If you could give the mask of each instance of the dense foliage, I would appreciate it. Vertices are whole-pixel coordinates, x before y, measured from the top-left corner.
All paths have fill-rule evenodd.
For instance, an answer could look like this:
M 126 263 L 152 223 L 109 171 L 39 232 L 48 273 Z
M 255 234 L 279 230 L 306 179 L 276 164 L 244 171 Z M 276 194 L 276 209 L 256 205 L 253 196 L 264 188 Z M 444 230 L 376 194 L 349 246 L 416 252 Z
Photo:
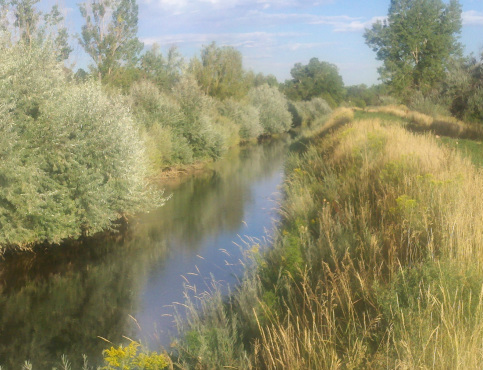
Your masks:
M 45 16 L 35 8 L 36 0 L 8 1 L 3 8 L 4 28 L 15 27 L 21 37 L 17 39 L 7 32 L 1 33 L 0 80 L 0 103 L 2 136 L 0 140 L 0 182 L 0 246 L 28 246 L 40 243 L 58 243 L 67 238 L 75 238 L 112 228 L 115 221 L 150 204 L 160 204 L 161 200 L 147 189 L 146 178 L 159 173 L 163 168 L 219 158 L 230 147 L 241 141 L 257 139 L 260 135 L 286 132 L 291 126 L 292 120 L 285 97 L 274 87 L 259 84 L 265 80 L 276 86 L 276 80 L 244 71 L 240 52 L 228 47 L 219 48 L 213 43 L 203 48 L 200 59 L 193 58 L 188 69 L 176 48 L 171 48 L 165 58 L 156 45 L 139 58 L 142 45 L 137 38 L 137 3 L 131 0 L 88 2 L 79 5 L 85 22 L 79 42 L 94 61 L 90 73 L 81 70 L 74 75 L 59 62 L 71 51 L 65 47 L 66 31 L 58 26 L 62 19 L 56 7 Z M 10 25 L 7 13 L 15 15 L 15 21 Z
M 329 105 L 324 99 L 320 98 L 314 98 L 309 101 L 289 102 L 289 109 L 292 115 L 293 119 L 293 126 L 300 126 L 304 127 L 313 125 L 313 123 L 321 120 L 325 120 L 328 114 L 330 114 L 332 110 Z
M 265 133 L 269 134 L 273 134 L 285 132 L 291 127 L 292 121 L 292 117 L 288 109 L 288 103 L 284 95 L 277 89 L 266 84 L 250 90 L 249 94 L 249 98 L 252 105 L 258 108 L 260 116 L 260 123 L 264 129 Z
M 249 86 L 245 78 L 245 72 L 242 66 L 242 54 L 234 48 L 226 46 L 218 48 L 214 42 L 209 45 L 202 48 L 201 53 L 201 59 L 194 58 L 191 62 L 190 69 L 201 87 L 206 94 L 222 100 L 231 97 L 240 98 L 247 94 Z
M 336 66 L 328 62 L 320 61 L 316 58 L 312 58 L 306 66 L 299 63 L 295 64 L 291 71 L 292 79 L 285 82 L 284 87 L 284 91 L 290 99 L 307 101 L 315 97 L 321 97 L 334 107 L 340 103 L 344 97 L 344 84 Z
M 184 66 L 184 62 L 183 58 L 175 46 L 169 49 L 166 57 L 161 53 L 159 45 L 155 44 L 143 54 L 140 60 L 140 70 L 144 79 L 146 79 L 156 84 L 160 90 L 169 91 L 179 80 Z
M 451 0 L 447 5 L 441 0 L 391 0 L 387 19 L 373 24 L 371 29 L 367 29 L 364 35 L 366 42 L 376 53 L 378 59 L 383 61 L 383 65 L 379 70 L 381 79 L 389 84 L 395 93 L 408 96 L 414 88 L 425 93 L 438 86 L 444 78 L 445 72 L 452 57 L 460 55 L 461 49 L 458 39 L 462 24 L 461 17 L 461 6 L 457 0 Z
M 483 53 L 479 58 L 471 57 L 465 60 L 454 63 L 450 68 L 441 90 L 440 100 L 449 110 L 456 117 L 470 121 L 483 122 Z
M 150 201 L 145 182 L 145 166 L 144 149 L 135 124 L 126 107 L 119 98 L 110 98 L 103 93 L 100 85 L 89 83 L 78 85 L 70 84 L 48 45 L 28 45 L 21 42 L 11 48 L 3 46 L 0 55 L 0 100 L 2 112 L 2 138 L 0 142 L 0 177 L 2 185 L 0 189 L 0 245 L 26 245 L 45 242 L 58 243 L 63 239 L 89 234 L 110 228 L 116 220 L 126 212 L 134 212 Z
M 248 104 L 244 104 L 233 99 L 226 99 L 220 107 L 221 114 L 231 120 L 239 126 L 239 135 L 242 140 L 249 140 L 260 137 L 264 133 L 264 129 L 260 122 L 260 112 L 255 106 Z
M 362 108 L 369 106 L 374 106 L 378 105 L 382 103 L 381 96 L 387 95 L 387 87 L 382 84 L 369 87 L 364 84 L 359 85 L 346 86 L 346 102 L 352 106 L 356 106 Z
M 102 0 L 82 3 L 79 6 L 81 14 L 85 21 L 79 41 L 86 53 L 90 56 L 94 63 L 92 70 L 97 73 L 99 78 L 109 76 L 118 68 L 123 64 L 135 64 L 139 53 L 140 53 L 144 45 L 137 39 L 138 19 L 138 7 L 135 0 Z
M 215 368 L 219 367 L 279 369 L 382 368 L 441 368 L 450 367 L 479 368 L 483 363 L 481 351 L 483 336 L 481 296 L 483 250 L 481 246 L 483 223 L 473 215 L 482 213 L 483 178 L 481 171 L 453 150 L 442 145 L 434 136 L 415 134 L 407 131 L 425 127 L 427 118 L 416 112 L 408 112 L 402 121 L 387 111 L 376 115 L 344 108 L 336 111 L 314 137 L 306 141 L 287 162 L 280 230 L 272 247 L 262 252 L 256 244 L 246 254 L 253 264 L 242 283 L 227 301 L 216 287 L 204 295 L 196 295 L 197 302 L 187 301 L 188 319 L 183 323 L 184 336 L 176 343 L 178 362 L 185 368 Z

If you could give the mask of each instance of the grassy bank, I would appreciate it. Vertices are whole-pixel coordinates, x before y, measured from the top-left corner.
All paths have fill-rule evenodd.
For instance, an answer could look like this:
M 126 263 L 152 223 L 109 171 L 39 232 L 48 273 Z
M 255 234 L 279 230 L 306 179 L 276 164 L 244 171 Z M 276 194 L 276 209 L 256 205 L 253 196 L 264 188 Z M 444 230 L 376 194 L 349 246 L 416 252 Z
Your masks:
M 176 344 L 175 360 L 180 368 L 322 368 L 480 368 L 483 363 L 483 327 L 482 292 L 483 230 L 482 213 L 483 175 L 472 163 L 453 150 L 438 143 L 438 139 L 430 134 L 413 134 L 396 122 L 372 118 L 354 120 L 351 111 L 336 111 L 322 131 L 298 145 L 298 153 L 291 156 L 286 168 L 285 197 L 282 209 L 283 217 L 273 248 L 264 252 L 254 243 L 247 257 L 255 263 L 230 299 L 224 299 L 215 282 L 210 292 L 187 301 L 188 319 L 179 324 L 184 334 Z
M 431 132 L 436 135 L 455 138 L 475 140 L 483 140 L 483 127 L 479 124 L 473 123 L 469 124 L 450 116 L 434 115 L 434 116 L 410 110 L 404 105 L 397 106 L 391 105 L 386 106 L 370 107 L 357 113 L 364 115 L 373 115 L 378 116 L 383 115 L 388 119 L 392 121 L 396 118 L 403 122 L 406 128 L 415 132 Z
M 479 141 L 463 139 L 457 139 L 442 137 L 441 138 L 442 143 L 454 149 L 459 151 L 463 155 L 469 158 L 475 166 L 479 167 L 483 167 L 483 142 Z
M 398 123 L 411 131 L 418 132 L 429 132 L 434 134 L 441 143 L 455 150 L 459 151 L 462 155 L 471 159 L 472 163 L 478 166 L 483 166 L 483 152 L 482 148 L 483 136 L 483 131 L 480 125 L 474 124 L 468 124 L 452 117 L 442 116 L 432 116 L 408 110 L 405 106 L 384 106 L 380 107 L 371 107 L 364 110 L 359 109 L 354 112 L 357 119 L 378 119 Z

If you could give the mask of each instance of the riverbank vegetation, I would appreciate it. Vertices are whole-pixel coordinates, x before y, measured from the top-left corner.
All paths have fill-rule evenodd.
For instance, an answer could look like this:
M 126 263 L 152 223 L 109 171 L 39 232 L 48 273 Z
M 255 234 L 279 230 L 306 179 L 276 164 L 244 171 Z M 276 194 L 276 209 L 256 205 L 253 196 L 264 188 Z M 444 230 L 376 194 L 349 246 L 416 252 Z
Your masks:
M 283 218 L 272 248 L 263 252 L 255 244 L 247 253 L 255 265 L 247 272 L 245 279 L 227 302 L 218 292 L 215 284 L 212 293 L 197 298 L 201 303 L 189 305 L 191 316 L 183 325 L 184 334 L 177 346 L 181 368 L 217 368 L 220 364 L 237 368 L 281 368 L 390 367 L 479 368 L 483 362 L 479 349 L 482 344 L 481 308 L 483 275 L 480 262 L 483 252 L 480 247 L 483 227 L 476 216 L 482 213 L 480 198 L 483 191 L 482 171 L 457 152 L 440 143 L 434 135 L 412 133 L 396 121 L 361 116 L 353 120 L 346 110 L 334 113 L 334 118 L 297 154 L 292 155 L 287 163 L 282 212 Z
M 138 11 L 135 0 L 89 1 L 78 6 L 84 22 L 78 42 L 92 61 L 88 71 L 71 69 L 66 62 L 72 49 L 57 6 L 45 14 L 36 8 L 36 0 L 2 2 L 0 49 L 0 253 L 63 242 L 117 229 L 120 219 L 164 204 L 162 191 L 153 190 L 153 180 L 164 170 L 213 161 L 238 144 L 305 130 L 293 145 L 286 169 L 282 215 L 270 250 L 250 241 L 246 253 L 246 274 L 228 298 L 217 281 L 202 295 L 185 294 L 187 318 L 177 320 L 180 333 L 169 356 L 141 353 L 137 343 L 104 351 L 108 369 L 118 367 L 116 358 L 126 355 L 126 366 L 148 367 L 141 362 L 152 356 L 154 367 L 176 366 L 182 368 L 407 368 L 481 368 L 483 364 L 483 291 L 482 206 L 483 186 L 481 144 L 483 137 L 483 56 L 463 56 L 458 37 L 461 31 L 461 5 L 455 0 L 391 1 L 387 17 L 366 30 L 363 38 L 381 62 L 381 86 L 345 86 L 336 65 L 312 57 L 307 65 L 296 63 L 289 79 L 280 85 L 275 77 L 244 70 L 241 53 L 231 46 L 206 45 L 188 62 L 172 47 L 164 56 L 157 44 L 146 50 L 137 37 Z
M 195 57 L 187 64 L 173 47 L 164 58 L 157 45 L 141 55 L 142 45 L 137 38 L 137 6 L 134 1 L 122 0 L 114 2 L 84 3 L 79 7 L 86 22 L 78 41 L 94 62 L 89 73 L 79 69 L 75 74 L 63 64 L 70 52 L 65 29 L 59 26 L 63 20 L 56 6 L 46 15 L 35 7 L 36 1 L 7 1 L 2 9 L 4 28 L 0 37 L 0 86 L 1 134 L 0 143 L 0 252 L 25 249 L 41 244 L 51 245 L 109 230 L 115 230 L 119 219 L 163 204 L 162 192 L 154 191 L 148 180 L 166 169 L 220 158 L 228 149 L 240 143 L 287 132 L 292 127 L 292 117 L 288 109 L 288 101 L 270 77 L 258 76 L 243 70 L 241 53 L 231 47 L 219 47 L 214 43 L 204 47 L 199 58 Z M 14 14 L 16 21 L 12 21 L 8 14 Z
M 144 147 L 134 119 L 120 97 L 109 97 L 98 84 L 91 82 L 72 84 L 56 59 L 50 44 L 39 45 L 20 42 L 12 46 L 1 44 L 1 67 L 0 75 L 1 95 L 0 182 L 0 244 L 3 248 L 13 246 L 23 248 L 40 243 L 58 243 L 65 238 L 75 238 L 109 229 L 114 226 L 114 222 L 127 212 L 135 212 L 145 208 L 147 204 L 162 204 L 162 198 L 150 191 L 145 180 L 147 173 Z
M 149 317 L 142 317 L 139 289 L 157 273 L 153 265 L 175 269 L 171 283 L 161 281 L 143 295 L 149 299 L 152 309 L 169 315 L 172 311 L 168 306 L 174 300 L 182 300 L 182 281 L 178 275 L 186 273 L 186 264 L 169 267 L 167 261 L 180 252 L 184 255 L 206 254 L 206 249 L 211 246 L 211 236 L 223 232 L 235 236 L 243 221 L 253 224 L 249 216 L 253 193 L 253 183 L 258 184 L 266 178 L 279 175 L 287 144 L 284 140 L 272 140 L 255 146 L 235 148 L 222 160 L 212 164 L 209 169 L 187 179 L 171 179 L 177 183 L 166 187 L 166 193 L 175 193 L 164 206 L 147 214 L 140 215 L 119 233 L 108 235 L 99 235 L 86 242 L 75 241 L 10 256 L 0 262 L 0 313 L 0 366 L 4 369 L 19 369 L 27 359 L 37 369 L 65 368 L 60 364 L 62 354 L 70 362 L 72 370 L 82 369 L 84 353 L 91 369 L 103 363 L 102 350 L 132 343 L 125 337 L 143 342 L 137 353 L 149 354 L 145 341 L 151 334 L 160 336 L 162 343 L 169 344 L 169 339 L 162 336 L 171 326 L 172 318 L 162 317 L 154 330 Z M 206 272 L 215 265 L 224 266 L 224 257 L 217 250 L 212 253 L 220 259 L 197 259 L 197 267 Z M 241 266 L 234 266 L 233 271 L 242 272 Z M 191 275 L 199 286 L 201 280 Z M 259 222 L 258 213 L 252 218 Z M 166 294 L 157 294 L 165 288 Z M 266 220 L 267 228 L 271 221 Z

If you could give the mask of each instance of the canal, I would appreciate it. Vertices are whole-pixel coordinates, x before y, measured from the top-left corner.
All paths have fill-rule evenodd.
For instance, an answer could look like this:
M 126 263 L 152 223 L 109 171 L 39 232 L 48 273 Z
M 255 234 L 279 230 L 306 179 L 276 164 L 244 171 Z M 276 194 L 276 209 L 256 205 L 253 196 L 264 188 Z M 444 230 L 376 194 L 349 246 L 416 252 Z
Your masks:
M 281 140 L 234 150 L 224 159 L 212 165 L 210 169 L 178 181 L 164 182 L 165 195 L 173 195 L 163 207 L 136 217 L 130 224 L 127 231 L 109 239 L 98 238 L 82 244 L 49 248 L 39 252 L 7 257 L 0 264 L 0 365 L 4 369 L 19 369 L 27 359 L 36 369 L 59 368 L 61 355 L 65 354 L 76 369 L 82 362 L 82 355 L 86 354 L 91 367 L 100 366 L 102 350 L 110 346 L 105 340 L 118 344 L 129 338 L 140 341 L 153 350 L 168 346 L 177 333 L 173 321 L 173 302 L 183 303 L 185 285 L 196 286 L 197 292 L 208 288 L 213 278 L 225 287 L 235 286 L 243 271 L 243 250 L 258 242 L 264 245 L 277 219 L 286 143 Z

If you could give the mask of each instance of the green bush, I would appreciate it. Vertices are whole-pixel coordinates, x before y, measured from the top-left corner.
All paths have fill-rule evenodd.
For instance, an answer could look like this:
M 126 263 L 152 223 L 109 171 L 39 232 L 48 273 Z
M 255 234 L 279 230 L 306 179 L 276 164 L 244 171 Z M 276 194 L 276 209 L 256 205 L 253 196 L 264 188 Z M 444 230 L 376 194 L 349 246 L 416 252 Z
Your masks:
M 415 92 L 411 98 L 408 105 L 410 109 L 426 114 L 433 117 L 440 116 L 450 116 L 450 112 L 445 106 L 444 102 L 436 95 L 429 96 L 425 96 L 420 92 Z
M 175 86 L 172 95 L 160 92 L 159 88 L 150 81 L 142 81 L 133 85 L 130 92 L 131 106 L 138 120 L 145 128 L 148 153 L 153 170 L 167 165 L 192 163 L 195 159 L 216 158 L 220 156 L 226 148 L 230 133 L 226 126 L 219 119 L 214 100 L 202 92 L 193 78 L 185 75 Z
M 143 80 L 133 84 L 130 90 L 130 95 L 132 108 L 139 120 L 147 127 L 152 126 L 158 119 L 163 118 L 163 114 L 166 107 L 164 106 L 161 94 L 158 87 L 153 83 L 147 80 Z
M 239 134 L 241 139 L 248 140 L 259 137 L 263 132 L 263 128 L 260 123 L 259 111 L 256 107 L 238 102 L 232 99 L 227 99 L 222 103 L 223 105 L 221 109 L 222 113 L 229 118 L 236 124 L 239 126 Z
M 332 112 L 332 110 L 328 103 L 322 98 L 316 97 L 309 101 L 302 101 L 293 103 L 294 106 L 300 121 L 301 121 L 301 125 L 309 126 L 318 119 L 325 117 Z M 294 115 L 294 113 L 291 114 Z
M 190 163 L 193 157 L 191 149 L 187 146 L 186 141 L 179 137 L 171 127 L 176 127 L 183 117 L 178 104 L 171 98 L 167 95 L 161 92 L 155 84 L 149 81 L 143 80 L 133 85 L 130 90 L 130 104 L 136 118 L 143 128 L 144 136 L 150 168 L 152 172 L 157 172 L 163 167 L 178 163 Z
M 2 51 L 0 67 L 0 105 L 3 112 L 1 121 L 2 135 L 0 142 L 1 163 L 0 172 L 0 246 L 14 245 L 23 246 L 35 243 L 57 243 L 66 238 L 73 238 L 111 228 L 114 222 L 125 213 L 135 212 L 152 201 L 148 195 L 145 182 L 145 152 L 137 128 L 127 108 L 120 100 L 107 97 L 102 91 L 100 85 L 91 83 L 76 85 L 68 84 L 48 45 L 26 48 L 20 44 Z
M 214 101 L 201 91 L 195 80 L 190 76 L 184 76 L 173 90 L 174 98 L 179 105 L 182 118 L 176 125 L 172 127 L 174 131 L 184 137 L 187 141 L 192 149 L 194 159 L 211 158 L 218 158 L 226 149 L 226 143 L 227 139 L 223 134 L 221 129 L 216 127 L 216 123 L 214 117 L 215 108 Z
M 251 104 L 259 110 L 260 114 L 260 122 L 266 134 L 276 134 L 288 131 L 290 129 L 292 122 L 292 117 L 288 109 L 288 102 L 284 95 L 276 88 L 271 87 L 267 84 L 266 84 L 250 90 L 249 97 Z
M 161 169 L 177 161 L 175 159 L 176 155 L 173 149 L 173 141 L 177 139 L 173 136 L 171 128 L 161 125 L 154 125 L 149 128 L 144 130 L 142 136 L 144 140 L 148 162 L 149 172 L 154 175 L 158 174 Z
M 12 46 L 4 43 L 0 43 L 0 99 L 1 103 L 7 105 L 9 111 L 13 113 L 18 119 L 20 124 L 28 124 L 29 120 L 37 118 L 40 114 L 40 106 L 42 102 L 51 99 L 60 93 L 64 86 L 65 82 L 65 73 L 62 69 L 62 65 L 58 63 L 53 55 L 53 50 L 47 43 L 44 47 L 34 44 L 27 46 L 20 42 Z

